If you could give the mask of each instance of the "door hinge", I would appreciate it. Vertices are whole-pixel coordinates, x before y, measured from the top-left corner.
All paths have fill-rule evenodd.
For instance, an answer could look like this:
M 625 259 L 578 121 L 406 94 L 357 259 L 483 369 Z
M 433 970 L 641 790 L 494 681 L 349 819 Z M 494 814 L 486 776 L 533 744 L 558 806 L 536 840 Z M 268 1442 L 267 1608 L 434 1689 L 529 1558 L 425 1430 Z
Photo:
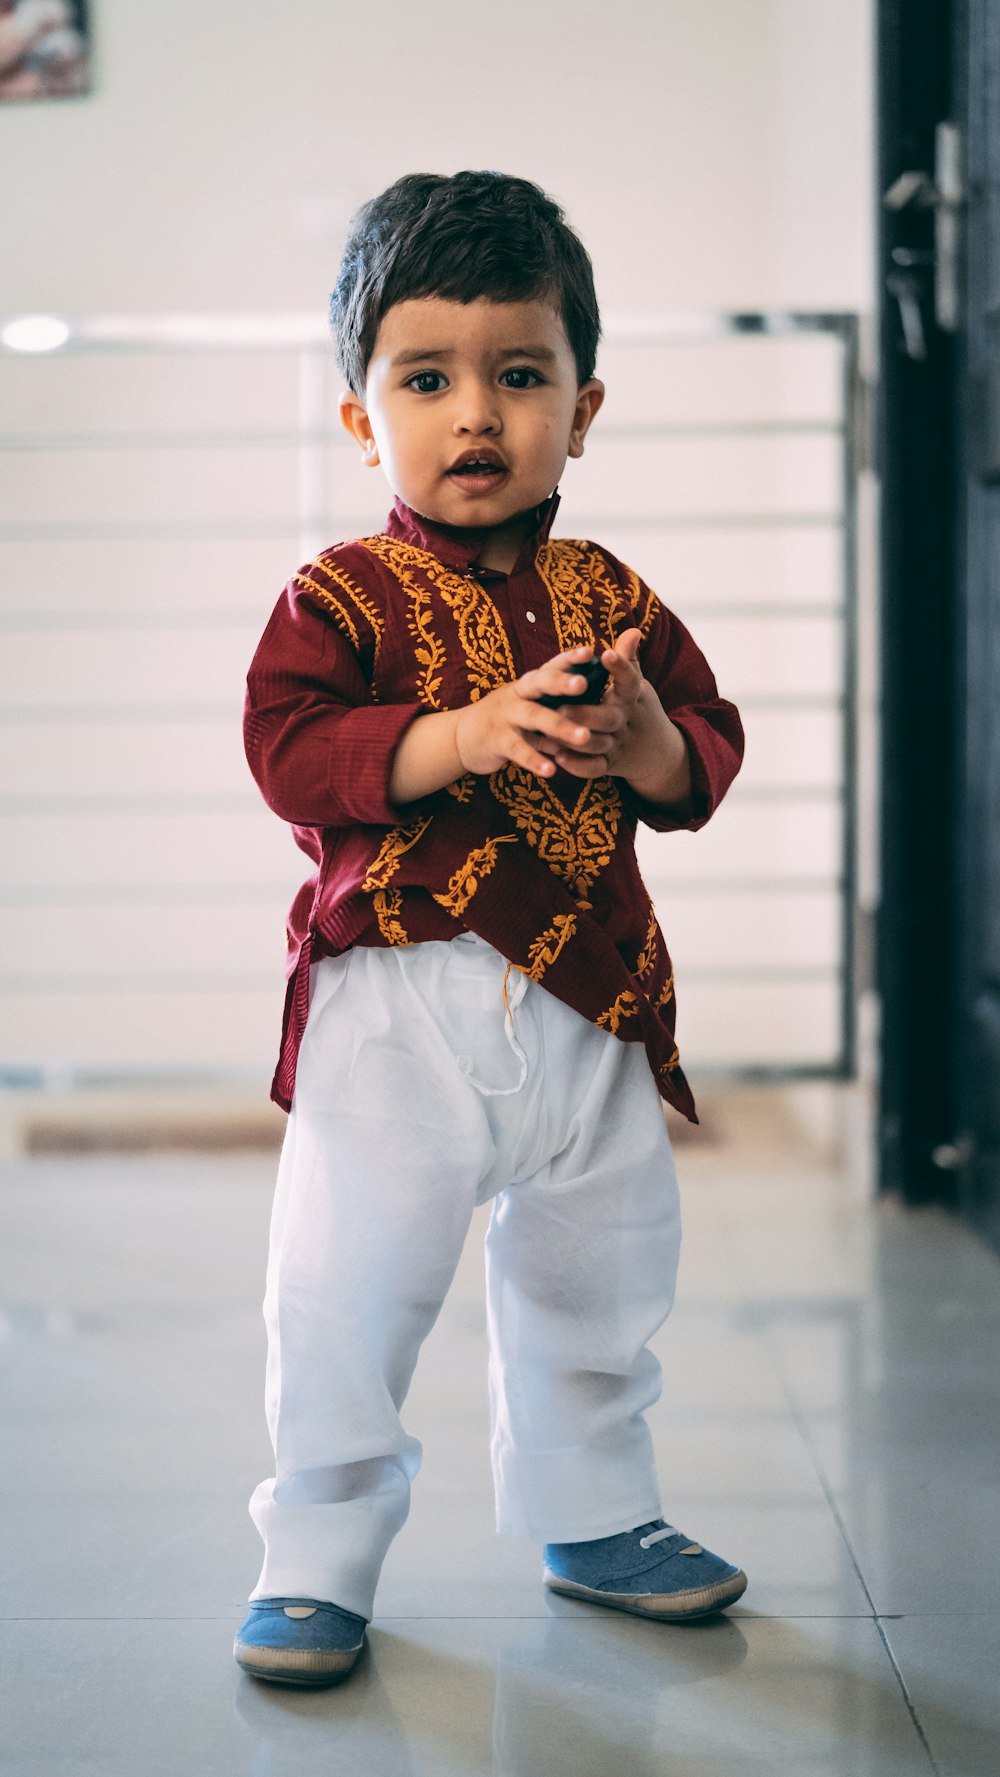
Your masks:
M 955 333 L 959 325 L 959 267 L 960 213 L 967 200 L 962 177 L 962 139 L 958 125 L 940 121 L 935 130 L 935 168 L 933 180 L 924 170 L 907 169 L 883 193 L 883 205 L 893 211 L 934 208 L 934 245 L 933 255 L 935 320 L 942 331 Z M 914 270 L 890 273 L 886 285 L 899 302 L 906 352 L 912 358 L 926 358 L 919 304 L 919 278 Z M 926 262 L 928 255 L 900 247 L 892 255 L 898 266 L 914 266 Z

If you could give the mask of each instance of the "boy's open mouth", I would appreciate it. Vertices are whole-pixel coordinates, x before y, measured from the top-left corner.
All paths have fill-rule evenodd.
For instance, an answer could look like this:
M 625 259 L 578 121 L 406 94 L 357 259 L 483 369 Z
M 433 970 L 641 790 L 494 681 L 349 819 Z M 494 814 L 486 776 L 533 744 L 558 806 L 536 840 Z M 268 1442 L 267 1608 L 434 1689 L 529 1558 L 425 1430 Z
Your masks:
M 474 493 L 493 490 L 510 473 L 498 454 L 489 449 L 481 451 L 471 450 L 458 460 L 447 472 L 449 478 L 467 492 Z

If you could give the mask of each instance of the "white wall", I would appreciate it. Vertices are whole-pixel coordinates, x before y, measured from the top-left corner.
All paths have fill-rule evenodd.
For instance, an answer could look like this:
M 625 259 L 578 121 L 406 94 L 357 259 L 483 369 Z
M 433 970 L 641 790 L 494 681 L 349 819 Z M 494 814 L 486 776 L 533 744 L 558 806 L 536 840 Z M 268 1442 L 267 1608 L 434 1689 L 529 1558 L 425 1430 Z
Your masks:
M 4 266 L 0 309 L 96 314 L 178 310 L 323 310 L 346 217 L 358 202 L 406 169 L 492 165 L 534 177 L 562 200 L 591 249 L 608 318 L 708 308 L 871 308 L 870 0 L 672 0 L 658 6 L 508 4 L 501 15 L 430 3 L 198 7 L 105 0 L 96 7 L 96 91 L 83 101 L 0 108 L 0 151 L 19 174 L 0 185 L 0 239 L 20 245 Z M 296 424 L 295 363 L 281 356 L 2 359 L 0 431 L 22 443 L 0 456 L 0 581 L 5 638 L 2 690 L 18 712 L 0 731 L 3 819 L 0 1062 L 234 1068 L 265 1078 L 277 1043 L 284 906 L 305 870 L 249 781 L 238 738 L 242 679 L 255 639 L 299 553 L 295 445 L 266 442 Z M 836 456 L 833 437 L 603 444 L 595 445 L 567 479 L 558 530 L 596 534 L 634 564 L 688 621 L 735 701 L 800 684 L 802 660 L 835 690 L 837 532 L 657 534 L 629 525 L 635 511 L 835 510 Z M 685 988 L 681 1045 L 687 1058 L 821 1061 L 836 1040 L 833 987 L 697 981 L 704 966 L 836 967 L 835 896 L 728 902 L 692 883 L 777 869 L 792 878 L 836 870 L 836 719 L 803 714 L 794 735 L 765 714 L 748 723 L 748 761 L 718 830 L 647 847 L 642 857 Z M 599 367 L 610 383 L 606 420 L 836 419 L 835 350 L 829 342 L 741 341 L 648 353 L 609 345 Z M 381 523 L 389 497 L 339 451 L 334 485 L 335 536 Z M 715 610 L 720 600 L 817 606 L 755 627 Z M 814 808 L 736 801 L 774 784 L 813 786 Z M 63 430 L 84 442 L 70 449 L 22 448 Z M 163 448 L 136 447 L 141 431 L 168 435 Z M 236 449 L 216 442 L 225 427 L 245 432 Z M 113 435 L 106 449 L 86 446 L 94 429 Z
M 95 92 L 82 100 L 4 107 L 0 116 L 0 237 L 6 244 L 1 308 L 88 312 L 184 308 L 310 308 L 324 303 L 346 218 L 356 204 L 405 170 L 492 166 L 536 179 L 563 201 L 592 251 L 604 307 L 630 315 L 669 308 L 782 306 L 868 308 L 871 288 L 871 0 L 507 0 L 493 8 L 436 0 L 377 0 L 337 5 L 331 0 L 251 0 L 215 7 L 198 0 L 95 0 Z

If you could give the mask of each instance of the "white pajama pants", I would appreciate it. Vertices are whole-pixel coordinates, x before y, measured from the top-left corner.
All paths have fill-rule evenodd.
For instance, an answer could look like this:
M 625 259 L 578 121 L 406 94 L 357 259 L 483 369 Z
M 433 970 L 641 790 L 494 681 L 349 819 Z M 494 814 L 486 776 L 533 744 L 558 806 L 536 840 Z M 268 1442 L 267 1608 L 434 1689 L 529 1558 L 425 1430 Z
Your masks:
M 313 965 L 309 1013 L 273 1203 L 264 1308 L 268 1339 L 266 1409 L 277 1473 L 256 1487 L 248 1507 L 266 1548 L 253 1598 L 297 1595 L 325 1599 L 370 1619 L 379 1574 L 390 1543 L 405 1521 L 423 1447 L 399 1420 L 421 1344 L 434 1324 L 457 1266 L 475 1206 L 493 1203 L 485 1242 L 492 1460 L 498 1533 L 557 1543 L 614 1535 L 663 1514 L 645 1413 L 662 1391 L 661 1366 L 646 1344 L 670 1313 L 680 1244 L 678 1189 L 671 1147 L 645 1051 L 598 1028 L 517 970 L 509 973 L 507 1015 L 501 995 L 507 960 L 476 935 L 392 948 L 360 947 Z

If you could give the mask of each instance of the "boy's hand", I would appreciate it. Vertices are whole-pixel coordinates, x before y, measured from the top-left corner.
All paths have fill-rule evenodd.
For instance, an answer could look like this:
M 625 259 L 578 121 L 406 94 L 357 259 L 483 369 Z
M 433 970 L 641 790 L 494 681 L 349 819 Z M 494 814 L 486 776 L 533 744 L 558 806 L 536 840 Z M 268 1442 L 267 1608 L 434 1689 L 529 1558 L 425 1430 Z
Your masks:
M 664 711 L 655 691 L 643 675 L 638 658 L 643 633 L 636 627 L 621 633 L 613 649 L 605 650 L 600 659 L 611 676 L 600 704 L 578 706 L 574 712 L 575 725 L 587 727 L 587 740 L 573 742 L 569 748 L 552 744 L 546 736 L 538 741 L 539 750 L 549 754 L 569 774 L 582 777 L 613 775 L 625 778 L 637 792 L 651 801 L 670 805 L 685 801 L 691 790 L 689 754 L 683 736 Z
M 576 776 L 625 775 L 644 747 L 648 748 L 651 711 L 647 700 L 652 696 L 659 711 L 659 703 L 642 673 L 637 657 L 643 634 L 637 627 L 620 635 L 615 646 L 602 654 L 601 662 L 611 676 L 601 703 L 576 706 L 574 727 L 586 727 L 586 736 L 566 747 L 542 738 L 538 749 L 548 754 L 561 766 Z
M 512 761 L 546 780 L 561 767 L 573 776 L 591 778 L 614 773 L 625 778 L 636 792 L 654 804 L 684 804 L 691 793 L 690 759 L 683 734 L 667 715 L 637 662 L 642 632 L 632 628 L 600 657 L 610 677 L 601 703 L 549 708 L 535 701 L 539 695 L 575 695 L 586 690 L 586 679 L 570 670 L 593 655 L 587 644 L 561 653 L 516 680 L 459 709 L 424 714 L 408 728 L 397 747 L 388 788 L 388 801 L 403 807 L 451 783 L 464 771 L 485 776 Z
M 555 711 L 533 701 L 540 695 L 565 693 L 569 697 L 586 689 L 586 680 L 566 669 L 591 657 L 594 650 L 584 645 L 560 654 L 459 711 L 455 731 L 455 742 L 463 769 L 480 775 L 497 770 L 511 761 L 543 777 L 551 777 L 568 749 L 587 745 L 590 739 L 589 719 L 596 713 L 592 705 Z M 582 775 L 599 775 L 599 770 L 586 771 Z

